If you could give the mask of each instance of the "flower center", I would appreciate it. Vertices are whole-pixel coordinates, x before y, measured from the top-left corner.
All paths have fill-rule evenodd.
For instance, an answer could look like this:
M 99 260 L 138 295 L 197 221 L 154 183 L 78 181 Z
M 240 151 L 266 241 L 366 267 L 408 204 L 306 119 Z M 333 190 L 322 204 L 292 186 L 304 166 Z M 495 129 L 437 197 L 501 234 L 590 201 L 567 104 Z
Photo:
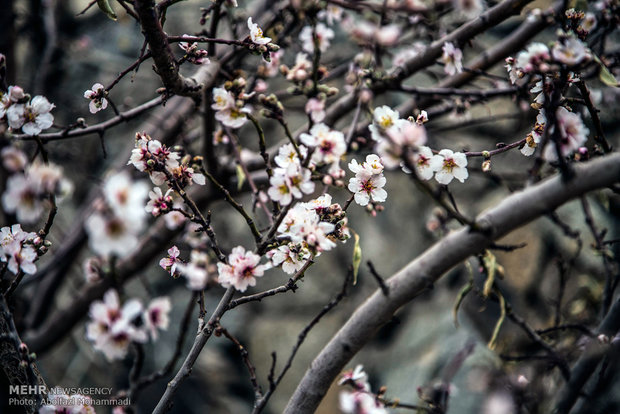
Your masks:
M 446 158 L 443 163 L 443 169 L 450 173 L 452 173 L 453 169 L 457 166 L 455 162 L 452 158 Z

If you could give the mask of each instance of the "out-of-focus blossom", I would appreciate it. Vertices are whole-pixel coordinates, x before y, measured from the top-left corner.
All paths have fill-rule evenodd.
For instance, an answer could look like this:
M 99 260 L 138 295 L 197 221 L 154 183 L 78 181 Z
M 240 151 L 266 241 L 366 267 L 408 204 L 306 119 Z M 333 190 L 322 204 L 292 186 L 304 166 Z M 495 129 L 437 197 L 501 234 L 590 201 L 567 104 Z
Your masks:
M 313 122 L 317 123 L 322 121 L 325 117 L 325 101 L 321 99 L 314 98 L 310 98 L 305 106 L 305 112 L 309 115 Z
M 109 361 L 125 358 L 130 342 L 145 343 L 149 336 L 144 328 L 143 313 L 143 305 L 136 299 L 129 299 L 121 309 L 119 296 L 115 290 L 108 290 L 104 296 L 103 301 L 96 301 L 91 304 L 89 314 L 91 321 L 86 325 L 86 338 L 93 343 L 94 349 L 102 352 Z
M 559 130 L 559 136 L 560 154 L 565 157 L 569 155 L 584 145 L 587 140 L 589 132 L 588 128 L 584 125 L 580 115 L 575 113 L 569 112 L 565 107 L 559 107 L 556 112 L 556 119 Z M 557 161 L 557 152 L 555 142 L 551 138 L 555 132 L 555 125 L 550 125 L 549 135 L 550 139 L 545 148 L 543 155 L 546 160 L 553 161 Z
M 149 304 L 145 312 L 144 312 L 146 328 L 150 334 L 152 339 L 155 340 L 158 338 L 158 330 L 167 330 L 169 323 L 169 313 L 172 307 L 169 297 L 160 297 L 152 300 Z
M 38 414 L 56 414 L 60 413 L 65 414 L 97 414 L 93 406 L 93 400 L 89 397 L 79 394 L 68 395 L 61 391 L 62 387 L 54 387 L 48 394 L 43 404 L 39 409 Z
M 325 52 L 330 46 L 330 40 L 334 38 L 334 31 L 326 26 L 322 23 L 318 23 L 315 28 L 314 32 L 316 33 L 318 47 L 321 52 Z M 305 26 L 301 31 L 299 37 L 302 44 L 302 48 L 306 53 L 314 53 L 314 47 L 313 28 L 310 26 Z
M 462 52 L 458 47 L 457 49 L 452 42 L 448 42 L 443 45 L 443 54 L 441 59 L 444 64 L 444 72 L 449 75 L 454 75 L 458 73 L 462 72 L 463 68 L 462 63 Z
M 453 5 L 456 12 L 461 16 L 468 19 L 473 19 L 478 17 L 484 10 L 485 6 L 483 0 L 452 0 Z
M 536 71 L 540 71 L 545 72 L 548 68 L 547 63 L 550 58 L 550 53 L 548 47 L 542 43 L 536 42 L 529 44 L 525 51 L 521 51 L 517 56 L 513 69 L 516 68 L 525 73 L 530 73 Z
M 177 276 L 177 265 L 182 262 L 180 261 L 179 256 L 180 252 L 177 246 L 173 246 L 167 250 L 168 256 L 163 258 L 159 261 L 159 265 L 173 276 Z
M 584 43 L 575 37 L 567 36 L 556 42 L 552 48 L 551 53 L 552 57 L 557 61 L 565 64 L 569 66 L 574 66 L 590 58 L 588 50 Z
M 3 166 L 8 172 L 13 173 L 20 171 L 24 171 L 28 163 L 28 159 L 24 153 L 16 147 L 12 146 L 3 147 L 1 153 L 2 162 Z

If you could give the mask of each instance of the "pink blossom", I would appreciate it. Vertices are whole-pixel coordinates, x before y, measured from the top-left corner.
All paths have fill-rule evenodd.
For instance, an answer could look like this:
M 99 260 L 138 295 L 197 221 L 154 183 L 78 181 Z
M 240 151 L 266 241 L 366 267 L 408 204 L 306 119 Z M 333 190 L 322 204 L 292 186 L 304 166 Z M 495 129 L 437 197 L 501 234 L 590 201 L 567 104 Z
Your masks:
M 248 286 L 256 286 L 256 277 L 260 277 L 264 275 L 265 266 L 259 264 L 260 260 L 260 256 L 245 250 L 241 245 L 234 248 L 228 258 L 228 264 L 220 263 L 217 264 L 219 278 L 218 279 L 220 284 L 224 287 L 234 286 L 239 291 L 244 292 Z

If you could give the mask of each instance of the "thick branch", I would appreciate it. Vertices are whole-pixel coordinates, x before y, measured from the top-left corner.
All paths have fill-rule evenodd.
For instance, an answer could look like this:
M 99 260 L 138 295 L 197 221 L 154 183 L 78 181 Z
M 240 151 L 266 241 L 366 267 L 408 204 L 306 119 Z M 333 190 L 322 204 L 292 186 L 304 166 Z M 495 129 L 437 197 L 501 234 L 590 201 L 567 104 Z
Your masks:
M 378 290 L 359 308 L 313 361 L 288 404 L 284 412 L 300 414 L 314 412 L 332 382 L 354 355 L 371 339 L 378 329 L 390 320 L 397 309 L 412 300 L 440 278 L 447 271 L 470 256 L 481 252 L 495 240 L 560 206 L 564 203 L 590 191 L 609 186 L 620 181 L 620 154 L 615 154 L 575 167 L 575 177 L 567 181 L 561 177 L 557 176 L 509 196 L 494 208 L 480 215 L 476 220 L 477 226 L 484 231 L 473 232 L 466 228 L 452 233 L 431 247 L 388 280 L 389 297 Z
M 168 37 L 164 32 L 155 9 L 155 4 L 153 0 L 135 0 L 134 6 L 139 17 L 143 33 L 147 42 L 154 61 L 157 72 L 161 79 L 169 94 L 173 94 L 200 99 L 202 94 L 202 83 L 195 80 L 183 77 L 179 72 L 179 68 L 168 42 Z

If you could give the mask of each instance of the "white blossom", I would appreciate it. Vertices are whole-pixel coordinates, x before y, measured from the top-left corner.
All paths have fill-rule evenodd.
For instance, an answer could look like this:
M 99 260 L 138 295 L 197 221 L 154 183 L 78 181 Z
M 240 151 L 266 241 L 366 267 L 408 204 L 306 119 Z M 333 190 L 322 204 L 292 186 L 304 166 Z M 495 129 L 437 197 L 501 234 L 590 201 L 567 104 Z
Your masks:
M 102 110 L 106 109 L 108 105 L 108 101 L 106 98 L 107 93 L 104 86 L 99 83 L 94 83 L 92 88 L 84 92 L 84 98 L 88 99 L 90 100 L 89 107 L 90 113 L 94 114 Z
M 252 17 L 248 17 L 247 24 L 250 31 L 250 36 L 253 43 L 260 45 L 264 45 L 272 41 L 272 39 L 264 36 L 262 29 L 256 24 L 252 22 Z
M 48 129 L 52 126 L 54 117 L 50 112 L 56 106 L 48 101 L 46 97 L 38 95 L 34 97 L 28 104 L 16 104 L 12 105 L 7 109 L 6 113 L 9 125 L 12 129 L 16 130 L 20 128 L 26 135 L 36 135 L 40 134 L 42 130 Z
M 249 286 L 256 286 L 256 277 L 260 277 L 264 275 L 265 266 L 260 264 L 260 256 L 245 250 L 241 245 L 234 248 L 228 258 L 228 264 L 222 263 L 217 263 L 218 273 L 218 281 L 224 287 L 228 287 L 232 286 L 243 293 Z
M 468 178 L 467 163 L 467 158 L 465 154 L 447 149 L 442 149 L 439 154 L 433 156 L 430 161 L 430 166 L 435 173 L 435 178 L 438 183 L 446 185 L 450 183 L 454 177 L 456 178 L 461 182 Z
M 448 42 L 443 45 L 442 50 L 443 50 L 442 61 L 444 64 L 444 72 L 449 75 L 454 75 L 458 73 L 462 72 L 463 68 L 462 63 L 462 52 L 459 48 L 455 47 L 453 43 Z

